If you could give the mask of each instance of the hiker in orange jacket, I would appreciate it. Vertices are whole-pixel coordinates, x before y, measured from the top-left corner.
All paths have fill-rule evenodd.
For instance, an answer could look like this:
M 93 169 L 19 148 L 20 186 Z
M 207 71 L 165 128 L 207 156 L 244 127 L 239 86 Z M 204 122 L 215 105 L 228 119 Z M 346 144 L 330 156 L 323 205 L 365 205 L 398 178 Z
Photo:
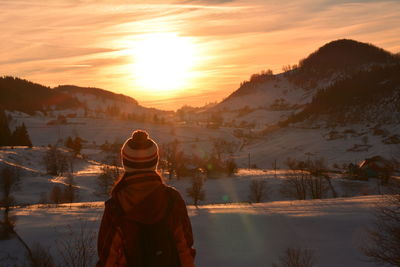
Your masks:
M 176 263 L 166 263 L 158 266 L 185 267 L 194 267 L 195 250 L 193 248 L 193 234 L 185 203 L 178 191 L 164 184 L 162 179 L 156 171 L 158 160 L 158 147 L 145 131 L 138 130 L 133 133 L 131 138 L 126 141 L 121 150 L 122 163 L 125 171 L 112 190 L 112 197 L 106 203 L 98 237 L 98 248 L 99 260 L 96 266 L 124 266 L 141 267 L 146 265 L 140 263 L 142 255 L 138 255 L 137 240 L 140 234 L 140 225 L 152 225 L 165 219 L 166 228 L 171 233 L 173 246 L 176 247 Z

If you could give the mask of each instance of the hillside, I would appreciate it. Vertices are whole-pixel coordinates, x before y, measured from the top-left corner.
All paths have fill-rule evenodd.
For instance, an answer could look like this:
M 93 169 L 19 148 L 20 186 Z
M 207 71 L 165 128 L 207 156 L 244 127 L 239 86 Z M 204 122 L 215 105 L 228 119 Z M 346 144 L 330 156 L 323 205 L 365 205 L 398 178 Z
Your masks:
M 249 81 L 242 82 L 239 88 L 216 106 L 207 111 L 211 113 L 220 113 L 226 123 L 232 124 L 232 119 L 238 126 L 243 121 L 257 128 L 264 128 L 282 122 L 295 122 L 318 118 L 323 118 L 328 121 L 334 118 L 339 118 L 340 122 L 345 124 L 362 123 L 369 121 L 383 120 L 387 123 L 394 123 L 398 117 L 393 112 L 398 112 L 400 83 L 398 76 L 400 63 L 400 57 L 370 44 L 363 43 L 352 40 L 342 39 L 328 43 L 300 61 L 298 65 L 289 68 L 283 73 L 274 75 L 271 71 L 267 71 L 252 75 Z M 370 114 L 365 116 L 357 116 L 360 114 Z M 379 114 L 378 118 L 371 113 Z M 322 116 L 327 114 L 332 116 Z
M 140 116 L 145 117 L 151 117 L 155 114 L 161 115 L 165 115 L 166 112 L 152 108 L 143 107 L 134 98 L 121 94 L 117 94 L 100 88 L 84 87 L 69 85 L 60 85 L 62 86 L 55 87 L 54 90 L 67 94 L 78 99 L 85 105 L 84 116 L 106 116 L 121 117 L 139 119 Z
M 82 87 L 71 85 L 61 85 L 54 88 L 53 87 L 54 90 L 73 95 L 79 94 L 86 95 L 94 95 L 100 98 L 104 98 L 113 99 L 113 100 L 122 102 L 131 103 L 138 105 L 138 101 L 134 99 L 131 97 L 121 94 L 117 94 L 103 89 L 91 87 Z
M 323 118 L 331 123 L 351 123 L 368 122 L 395 123 L 399 123 L 400 117 L 400 63 L 394 64 L 378 66 L 373 66 L 366 70 L 362 70 L 331 85 L 318 91 L 314 96 L 311 102 L 300 112 L 290 117 L 286 123 L 293 123 L 310 119 L 314 120 Z
M 57 91 L 45 86 L 25 80 L 12 77 L 7 76 L 3 77 L 0 77 L 0 107 L 4 109 L 19 111 L 29 114 L 34 114 L 36 110 L 44 112 L 48 110 L 56 109 L 56 110 L 73 108 L 72 109 L 80 108 L 84 105 L 77 99 L 67 94 Z
M 168 112 L 152 108 L 147 108 L 140 105 L 134 98 L 121 94 L 117 94 L 100 88 L 82 87 L 71 85 L 64 85 L 53 88 L 48 87 L 29 81 L 14 77 L 0 77 L 0 108 L 10 111 L 16 111 L 25 113 L 31 115 L 39 114 L 51 117 L 62 115 L 74 114 L 78 116 L 90 117 L 118 117 L 126 119 L 141 120 L 152 120 L 154 116 L 166 116 Z
M 340 39 L 326 44 L 305 58 L 299 61 L 298 68 L 290 74 L 292 81 L 299 85 L 312 87 L 312 84 L 323 79 L 328 79 L 332 77 L 332 75 L 342 74 L 346 76 L 358 71 L 363 68 L 373 65 L 382 64 L 398 63 L 400 59 L 399 57 L 380 48 L 368 43 L 364 43 L 353 40 L 345 39 Z

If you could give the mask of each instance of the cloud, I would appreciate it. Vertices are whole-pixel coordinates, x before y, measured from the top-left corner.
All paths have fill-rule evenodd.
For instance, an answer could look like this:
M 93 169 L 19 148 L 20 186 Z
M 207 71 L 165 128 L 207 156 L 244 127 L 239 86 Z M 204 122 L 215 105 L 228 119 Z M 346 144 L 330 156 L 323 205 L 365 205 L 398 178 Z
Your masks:
M 134 88 L 129 67 L 134 62 L 128 51 L 139 35 L 155 32 L 174 32 L 181 36 L 191 38 L 199 52 L 199 64 L 195 66 L 193 73 L 196 77 L 193 82 L 181 96 L 192 96 L 191 104 L 206 99 L 220 99 L 235 90 L 239 84 L 253 73 L 269 68 L 278 73 L 282 65 L 293 64 L 329 41 L 342 38 L 349 38 L 372 43 L 392 52 L 400 52 L 400 1 L 358 0 L 309 0 L 287 1 L 265 0 L 239 0 L 161 1 L 96 0 L 24 1 L 20 0 L 2 1 L 0 3 L 0 38 L 2 42 L 0 53 L 0 74 L 5 75 L 16 75 L 48 85 L 63 83 L 74 83 L 78 85 L 94 86 L 121 92 L 125 90 L 140 100 L 139 96 L 146 97 L 140 88 Z

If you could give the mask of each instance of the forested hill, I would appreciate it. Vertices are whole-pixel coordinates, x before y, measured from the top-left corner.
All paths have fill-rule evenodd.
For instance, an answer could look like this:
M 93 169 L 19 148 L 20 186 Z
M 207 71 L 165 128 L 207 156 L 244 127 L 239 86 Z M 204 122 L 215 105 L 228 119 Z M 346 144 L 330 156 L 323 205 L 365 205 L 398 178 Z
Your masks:
M 62 85 L 55 87 L 54 90 L 65 93 L 73 95 L 79 94 L 86 95 L 92 95 L 112 100 L 117 101 L 138 105 L 138 100 L 137 102 L 134 98 L 121 94 L 117 94 L 103 89 L 91 87 L 82 87 L 71 85 Z
M 22 79 L 8 76 L 0 77 L 0 107 L 3 109 L 20 111 L 29 114 L 33 114 L 37 111 L 45 111 L 51 109 L 64 109 L 81 107 L 82 103 L 76 98 L 62 92 L 53 90 L 49 87 L 48 87 Z
M 383 123 L 400 122 L 400 63 L 378 66 L 374 66 L 366 70 L 362 70 L 357 72 L 351 76 L 343 79 L 317 92 L 310 103 L 306 105 L 304 109 L 298 113 L 293 115 L 286 121 L 291 123 L 302 121 L 309 119 L 314 120 L 323 117 L 327 120 L 336 123 L 357 123 L 362 121 L 367 122 L 379 122 Z
M 348 76 L 360 70 L 368 68 L 375 65 L 383 65 L 395 63 L 399 63 L 400 59 L 399 55 L 393 54 L 380 48 L 368 43 L 364 43 L 353 40 L 345 39 L 342 39 L 330 42 L 321 47 L 304 59 L 300 60 L 298 66 L 291 71 L 287 73 L 290 80 L 296 84 L 303 87 L 314 87 L 319 81 L 332 78 L 332 76 Z

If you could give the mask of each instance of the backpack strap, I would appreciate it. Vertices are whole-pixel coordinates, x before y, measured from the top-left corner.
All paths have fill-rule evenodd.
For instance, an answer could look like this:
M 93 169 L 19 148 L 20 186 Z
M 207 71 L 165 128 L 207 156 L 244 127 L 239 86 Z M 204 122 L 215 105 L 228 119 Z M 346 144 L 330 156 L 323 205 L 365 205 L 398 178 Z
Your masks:
M 170 187 L 166 186 L 164 190 L 166 191 L 167 195 L 168 202 L 165 214 L 161 220 L 160 221 L 166 222 L 171 214 L 172 210 L 173 210 L 174 202 L 175 202 L 173 194 L 173 189 Z

